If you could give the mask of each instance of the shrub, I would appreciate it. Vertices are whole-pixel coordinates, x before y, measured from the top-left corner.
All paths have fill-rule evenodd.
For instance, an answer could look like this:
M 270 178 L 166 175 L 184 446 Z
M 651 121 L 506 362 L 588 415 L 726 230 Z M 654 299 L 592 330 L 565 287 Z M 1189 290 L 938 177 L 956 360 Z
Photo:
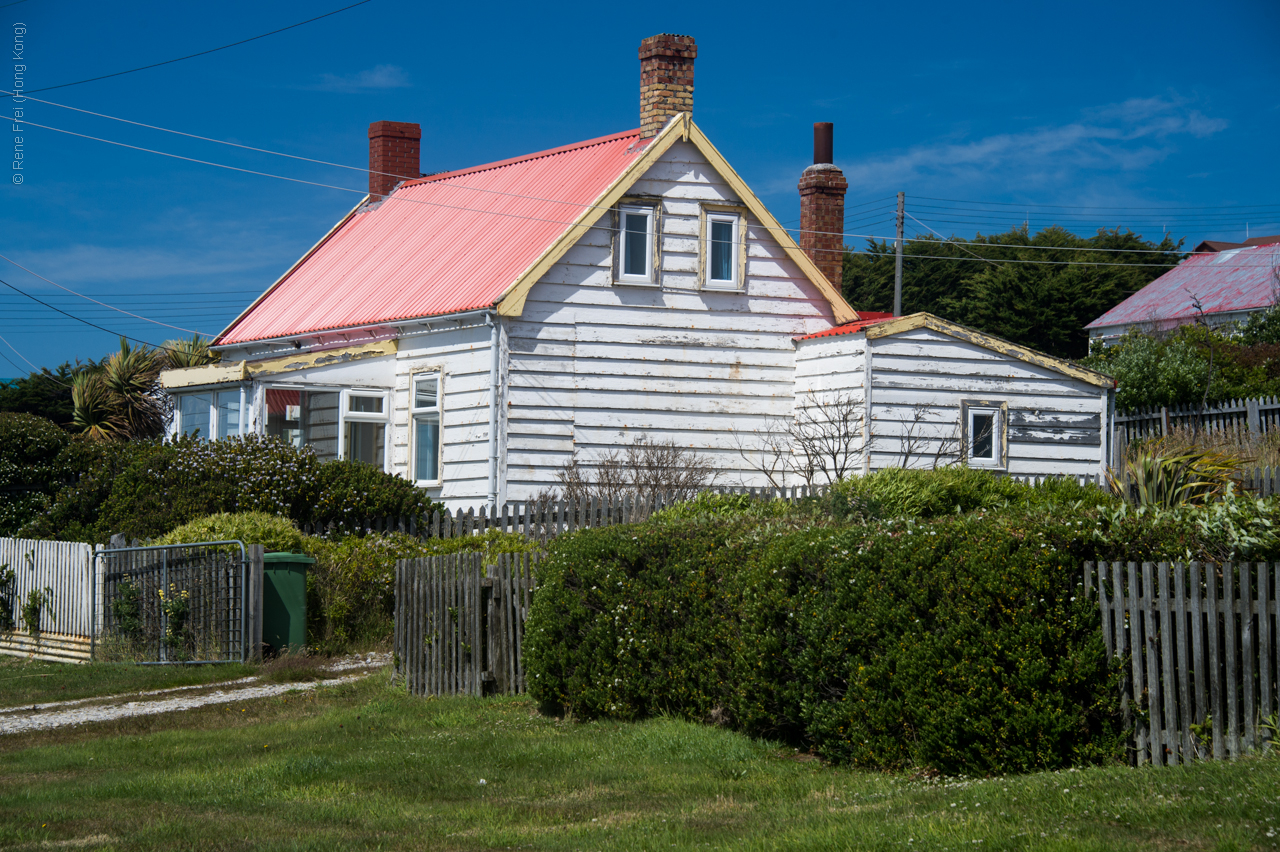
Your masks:
M 61 452 L 57 463 L 67 471 L 70 482 L 56 493 L 48 510 L 29 521 L 18 533 L 21 537 L 91 542 L 105 541 L 98 528 L 99 516 L 103 505 L 110 496 L 117 477 L 134 462 L 156 452 L 160 445 L 156 442 L 104 443 L 76 437 Z
M 70 474 L 59 461 L 59 455 L 71 439 L 66 432 L 47 419 L 29 414 L 0 412 L 0 496 L 0 535 L 12 535 L 24 525 L 48 508 L 52 497 Z
M 466 551 L 486 553 L 486 563 L 491 564 L 499 553 L 526 552 L 536 549 L 538 545 L 518 534 L 489 530 L 483 535 L 445 539 L 422 540 L 400 533 L 352 535 L 341 538 L 305 537 L 301 549 L 318 560 L 308 573 L 308 645 L 325 653 L 341 652 L 352 645 L 369 645 L 383 642 L 390 636 L 394 611 L 394 581 L 396 560 Z
M 577 717 L 638 718 L 659 713 L 726 722 L 748 733 L 778 736 L 807 745 L 832 761 L 878 767 L 926 766 L 950 772 L 998 772 L 1102 762 L 1119 757 L 1118 688 L 1102 647 L 1096 607 L 1078 587 L 1081 562 L 1130 547 L 1127 537 L 1147 520 L 1106 519 L 1093 507 L 1065 511 L 952 514 L 924 523 L 906 520 L 796 530 L 745 516 L 680 520 L 658 517 L 647 523 L 584 531 L 557 539 L 541 566 L 524 652 L 533 696 L 546 705 L 569 707 Z
M 220 513 L 201 517 L 182 525 L 153 542 L 158 545 L 227 540 L 238 540 L 247 544 L 262 544 L 267 552 L 302 552 L 305 538 L 291 521 L 286 518 L 264 512 L 245 512 L 241 513 Z
M 217 513 L 265 512 L 303 522 L 334 523 L 341 531 L 358 532 L 357 519 L 405 514 L 420 520 L 442 506 L 430 500 L 425 492 L 403 479 L 368 465 L 346 461 L 320 463 L 310 448 L 299 448 L 270 437 L 250 435 L 209 442 L 185 437 L 153 446 L 131 458 L 110 484 L 93 523 L 95 540 L 102 541 L 114 533 L 123 533 L 130 538 L 152 539 L 196 518 Z

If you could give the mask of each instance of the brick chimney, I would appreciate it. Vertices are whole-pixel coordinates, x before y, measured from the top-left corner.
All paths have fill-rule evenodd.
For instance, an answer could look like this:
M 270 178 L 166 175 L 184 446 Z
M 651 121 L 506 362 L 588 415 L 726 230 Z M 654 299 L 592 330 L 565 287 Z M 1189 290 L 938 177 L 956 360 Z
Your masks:
M 833 164 L 833 125 L 829 122 L 814 123 L 814 164 L 805 169 L 799 182 L 799 190 L 801 197 L 801 230 L 799 245 L 811 258 L 831 283 L 839 287 L 842 281 L 844 204 L 847 182 L 841 170 Z
M 391 193 L 395 186 L 403 179 L 420 177 L 420 148 L 421 130 L 419 124 L 387 121 L 376 121 L 369 126 L 369 193 L 376 200 Z
M 648 139 L 660 132 L 670 117 L 682 112 L 693 112 L 694 63 L 697 53 L 696 41 L 691 36 L 660 34 L 642 40 L 639 49 L 641 68 L 640 105 L 641 139 Z

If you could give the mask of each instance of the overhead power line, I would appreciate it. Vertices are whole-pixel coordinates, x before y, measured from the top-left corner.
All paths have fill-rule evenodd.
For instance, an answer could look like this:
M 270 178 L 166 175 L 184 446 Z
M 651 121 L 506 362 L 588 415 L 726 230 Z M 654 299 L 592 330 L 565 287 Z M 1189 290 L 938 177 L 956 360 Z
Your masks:
M 360 1 L 324 14 L 259 35 L 228 44 L 168 60 L 112 73 L 61 84 L 31 90 L 31 94 L 64 88 L 116 77 L 164 66 L 224 50 L 278 34 L 368 3 L 373 0 L 358 0 Z M 7 93 L 12 97 L 17 93 Z
M 222 145 L 351 171 L 396 177 L 402 176 L 384 172 L 372 171 L 366 168 L 331 162 L 199 135 L 133 120 L 37 98 L 30 98 L 37 102 L 140 127 Z M 212 166 L 311 185 L 323 188 L 331 188 L 343 191 L 363 193 L 363 191 L 281 176 L 183 156 L 141 147 L 29 122 L 37 127 L 141 151 Z M 459 189 L 576 207 L 587 209 L 606 209 L 589 203 L 568 201 L 525 194 L 507 192 L 484 187 L 475 187 L 451 181 L 447 184 L 439 184 L 441 188 Z M 870 224 L 876 225 L 883 224 L 884 213 L 879 211 L 889 212 L 895 210 L 891 205 L 874 210 L 866 210 L 854 213 L 853 210 L 895 199 L 892 197 L 860 203 L 853 208 L 846 208 L 845 228 L 870 227 L 867 223 L 878 215 L 881 220 Z M 1025 219 L 1013 218 L 1001 222 L 994 217 L 979 217 L 974 221 L 987 221 L 998 224 L 1021 224 Z M 455 205 L 441 205 L 440 206 L 469 211 L 490 213 L 494 215 L 515 215 Z M 970 222 L 935 218 L 934 221 L 945 224 L 974 224 Z M 1129 250 L 1098 247 L 1087 250 L 1124 252 Z M 1053 247 L 1026 246 L 1034 250 L 1052 250 Z M 788 232 L 796 234 L 803 233 L 802 229 L 784 228 Z M 841 236 L 860 238 L 864 235 L 846 233 Z M 970 218 L 966 212 L 953 214 L 965 219 Z M 1017 205 L 1011 203 L 1007 206 L 1019 207 L 1028 207 L 1036 205 Z M 934 210 L 935 205 L 918 205 Z M 414 200 L 418 203 L 434 203 L 423 200 Z M 1150 250 L 1154 253 L 1165 253 L 1157 250 Z M 558 220 L 541 219 L 549 222 Z M 992 204 L 1005 204 L 998 201 Z M 1054 205 L 1041 205 L 1049 208 Z M 1001 211 L 999 215 L 1008 215 Z
M 59 284 L 33 271 L 0 253 L 1 259 L 39 279 L 70 294 L 98 305 L 139 320 L 181 331 L 197 334 L 208 334 L 203 332 L 158 321 L 97 300 Z
M 1183 206 L 1133 207 L 1115 207 L 1084 205 L 1057 205 L 1033 203 L 1011 202 L 996 202 L 974 201 L 921 196 L 912 196 L 919 199 L 964 204 L 983 204 L 993 206 L 1004 206 L 1024 209 L 1028 207 L 1040 208 L 1105 210 L 1151 210 L 1156 211 L 1179 210 L 1240 209 L 1266 208 L 1275 207 L 1275 204 L 1260 205 Z
M 73 320 L 113 335 L 119 337 L 154 348 L 169 351 L 175 351 L 166 347 L 154 344 L 148 341 L 122 334 L 85 319 L 81 318 L 50 304 L 0 278 L 0 284 L 29 299 L 45 306 Z

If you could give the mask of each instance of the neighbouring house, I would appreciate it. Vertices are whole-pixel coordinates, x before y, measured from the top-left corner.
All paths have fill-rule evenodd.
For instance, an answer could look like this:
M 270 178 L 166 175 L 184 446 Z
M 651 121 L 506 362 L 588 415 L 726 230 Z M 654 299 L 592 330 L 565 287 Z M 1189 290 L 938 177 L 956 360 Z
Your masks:
M 1246 243 L 1202 242 L 1190 257 L 1087 325 L 1091 339 L 1111 343 L 1132 329 L 1148 332 L 1162 332 L 1199 321 L 1215 326 L 1241 322 L 1251 314 L 1274 306 L 1280 293 L 1280 236 L 1253 238 Z
M 319 457 L 363 460 L 415 481 L 452 507 L 528 499 L 550 486 L 574 455 L 587 465 L 642 438 L 689 448 L 711 461 L 721 485 L 788 485 L 833 473 L 801 464 L 796 424 L 825 433 L 842 472 L 960 462 L 1021 474 L 1099 474 L 1108 454 L 1114 382 L 1105 376 L 924 314 L 898 318 L 854 311 L 839 291 L 846 180 L 832 161 L 831 125 L 815 124 L 815 163 L 800 176 L 801 236 L 795 242 L 692 120 L 695 42 L 688 36 L 658 35 L 641 42 L 640 128 L 441 175 L 420 175 L 419 125 L 384 121 L 370 125 L 370 194 L 214 340 L 221 364 L 164 372 L 161 383 L 176 398 L 172 431 L 212 437 L 261 433 L 313 448 Z

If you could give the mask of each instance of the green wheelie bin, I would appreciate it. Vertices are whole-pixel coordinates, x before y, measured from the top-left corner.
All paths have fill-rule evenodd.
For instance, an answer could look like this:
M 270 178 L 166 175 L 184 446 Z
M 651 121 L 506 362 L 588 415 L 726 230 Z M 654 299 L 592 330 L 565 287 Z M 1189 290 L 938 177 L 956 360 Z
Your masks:
M 277 552 L 264 554 L 263 585 L 262 640 L 265 654 L 272 655 L 283 652 L 300 653 L 306 645 L 306 578 L 308 566 L 315 563 L 315 559 L 302 554 Z

